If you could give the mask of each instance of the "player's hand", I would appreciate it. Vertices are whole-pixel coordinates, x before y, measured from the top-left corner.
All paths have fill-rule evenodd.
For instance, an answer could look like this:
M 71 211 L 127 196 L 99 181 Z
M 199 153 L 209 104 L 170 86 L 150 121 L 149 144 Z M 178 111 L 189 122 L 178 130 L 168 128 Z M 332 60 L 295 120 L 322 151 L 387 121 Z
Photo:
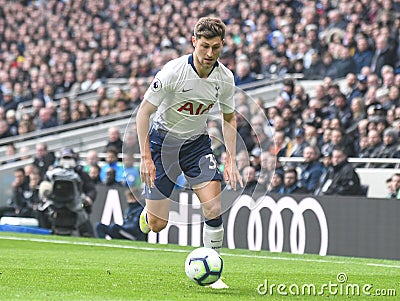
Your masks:
M 224 174 L 225 180 L 228 182 L 233 189 L 235 191 L 236 191 L 237 185 L 238 182 L 242 188 L 243 187 L 243 183 L 242 178 L 237 168 L 236 164 L 231 162 L 228 159 L 225 165 L 224 172 Z
M 142 159 L 140 165 L 140 175 L 142 183 L 145 183 L 149 188 L 153 188 L 154 186 L 154 182 L 156 174 L 156 169 L 154 163 L 152 159 Z

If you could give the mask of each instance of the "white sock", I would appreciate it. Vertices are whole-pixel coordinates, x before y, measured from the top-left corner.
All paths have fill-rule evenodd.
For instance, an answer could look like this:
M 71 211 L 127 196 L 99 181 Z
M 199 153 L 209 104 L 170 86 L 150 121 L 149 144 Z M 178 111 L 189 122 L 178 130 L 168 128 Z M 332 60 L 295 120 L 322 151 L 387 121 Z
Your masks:
M 205 247 L 211 248 L 220 253 L 220 249 L 222 248 L 224 233 L 224 229 L 222 223 L 220 226 L 216 227 L 212 227 L 204 223 L 203 230 L 203 243 Z

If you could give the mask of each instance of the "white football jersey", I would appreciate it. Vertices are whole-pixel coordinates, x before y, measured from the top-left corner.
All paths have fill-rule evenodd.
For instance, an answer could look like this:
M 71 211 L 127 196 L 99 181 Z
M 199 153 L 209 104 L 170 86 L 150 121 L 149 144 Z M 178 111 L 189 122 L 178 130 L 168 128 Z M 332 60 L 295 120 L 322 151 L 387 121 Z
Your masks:
M 232 113 L 234 110 L 234 80 L 232 72 L 218 61 L 209 76 L 205 79 L 200 78 L 196 72 L 193 62 L 193 55 L 189 54 L 173 60 L 167 63 L 156 75 L 151 85 L 144 95 L 144 99 L 158 107 L 153 120 L 153 127 L 157 129 L 162 129 L 170 132 L 173 136 L 184 139 L 189 139 L 197 136 L 206 133 L 206 123 L 209 112 L 218 101 L 219 109 L 224 113 Z

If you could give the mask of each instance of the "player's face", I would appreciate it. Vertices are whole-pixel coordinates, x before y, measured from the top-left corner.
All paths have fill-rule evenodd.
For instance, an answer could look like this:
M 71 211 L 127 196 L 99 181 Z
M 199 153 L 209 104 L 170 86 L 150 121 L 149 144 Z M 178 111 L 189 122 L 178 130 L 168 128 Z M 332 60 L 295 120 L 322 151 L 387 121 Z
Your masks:
M 198 39 L 192 36 L 192 41 L 195 48 L 195 55 L 200 66 L 205 69 L 209 69 L 212 68 L 219 56 L 222 50 L 223 41 L 220 37 L 216 37 L 209 39 L 202 37 Z

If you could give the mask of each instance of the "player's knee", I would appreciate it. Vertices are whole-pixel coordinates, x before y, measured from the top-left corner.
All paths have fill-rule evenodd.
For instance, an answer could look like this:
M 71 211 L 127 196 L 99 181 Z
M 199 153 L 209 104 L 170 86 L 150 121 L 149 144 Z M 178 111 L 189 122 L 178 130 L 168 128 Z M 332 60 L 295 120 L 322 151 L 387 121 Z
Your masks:
M 204 211 L 204 215 L 206 219 L 214 219 L 219 217 L 221 213 L 221 205 L 218 203 L 217 203 L 210 206 L 208 206 L 203 209 Z
M 167 225 L 168 221 L 160 219 L 150 219 L 149 222 L 149 226 L 152 231 L 157 233 L 164 229 Z

